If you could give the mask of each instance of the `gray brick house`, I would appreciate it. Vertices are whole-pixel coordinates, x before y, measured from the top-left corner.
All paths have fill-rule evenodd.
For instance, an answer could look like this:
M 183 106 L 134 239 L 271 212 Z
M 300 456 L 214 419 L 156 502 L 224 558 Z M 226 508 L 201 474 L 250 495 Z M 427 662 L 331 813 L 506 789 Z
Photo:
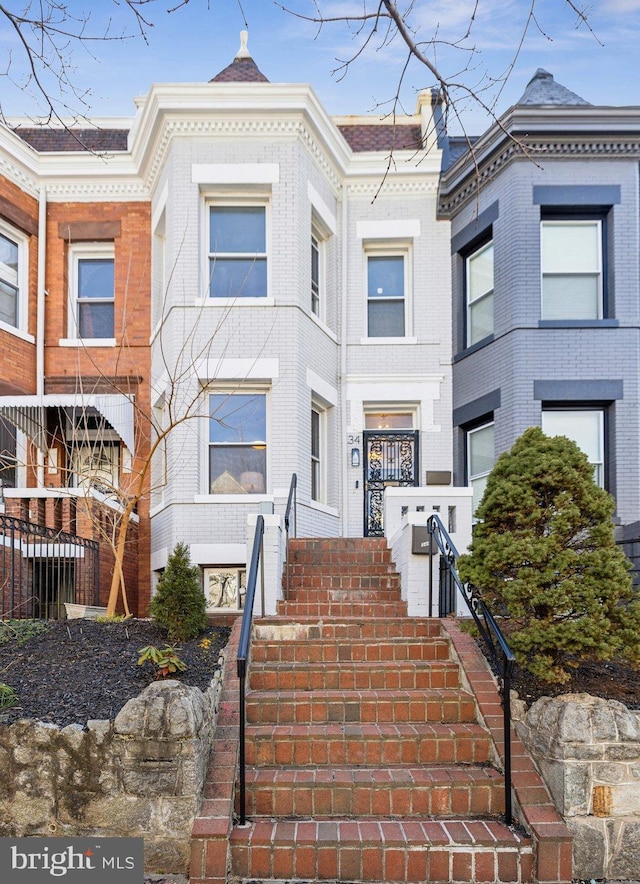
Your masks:
M 554 81 L 553 75 L 539 68 L 519 101 L 474 142 L 473 154 L 452 138 L 440 185 L 439 216 L 451 221 L 452 292 L 454 484 L 472 483 L 478 501 L 493 463 L 529 425 L 541 425 L 546 433 L 569 435 L 587 452 L 597 480 L 616 497 L 620 538 L 633 555 L 631 540 L 638 535 L 640 476 L 638 456 L 639 301 L 640 297 L 638 168 L 640 117 L 636 108 L 596 107 Z

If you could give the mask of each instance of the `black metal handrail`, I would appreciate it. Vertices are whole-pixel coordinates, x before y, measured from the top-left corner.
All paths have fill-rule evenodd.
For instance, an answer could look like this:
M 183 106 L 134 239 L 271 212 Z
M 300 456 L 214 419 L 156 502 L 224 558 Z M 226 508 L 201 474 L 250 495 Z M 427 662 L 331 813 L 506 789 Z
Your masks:
M 502 683 L 501 694 L 503 713 L 505 800 L 505 823 L 510 826 L 513 819 L 511 793 L 511 713 L 510 702 L 511 680 L 515 664 L 515 657 L 509 646 L 503 633 L 476 588 L 462 583 L 457 571 L 456 564 L 459 554 L 439 516 L 433 513 L 427 521 L 427 527 L 430 537 L 429 560 L 429 615 L 432 616 L 433 587 L 433 572 L 432 563 L 434 552 L 434 541 L 440 554 L 440 581 L 439 616 L 446 616 L 455 609 L 453 601 L 456 588 L 460 592 L 467 605 Z
M 290 525 L 293 524 L 293 537 L 297 537 L 297 474 L 293 473 L 291 479 L 287 504 L 285 511 L 284 519 L 285 533 L 286 537 L 285 542 L 285 565 L 286 595 L 289 596 L 289 568 L 287 567 L 289 559 L 289 547 Z
M 245 754 L 245 736 L 246 710 L 245 706 L 247 662 L 251 637 L 254 601 L 259 567 L 261 572 L 262 617 L 264 615 L 264 558 L 263 553 L 264 519 L 263 515 L 257 515 L 256 525 L 246 591 L 244 608 L 240 634 L 237 661 L 237 673 L 240 681 L 239 740 L 239 767 L 240 781 L 239 808 L 240 824 L 244 825 L 246 821 L 246 777 Z

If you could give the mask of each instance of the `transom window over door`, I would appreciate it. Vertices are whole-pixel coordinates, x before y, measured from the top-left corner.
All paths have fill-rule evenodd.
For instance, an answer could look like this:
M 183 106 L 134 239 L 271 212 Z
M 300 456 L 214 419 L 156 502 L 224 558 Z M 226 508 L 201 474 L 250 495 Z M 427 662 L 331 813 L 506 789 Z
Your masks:
M 19 243 L 0 232 L 0 321 L 17 328 L 19 324 Z
M 492 334 L 494 330 L 493 300 L 494 281 L 493 243 L 489 242 L 476 250 L 466 258 L 465 272 L 467 310 L 466 345 L 470 346 Z
M 604 313 L 603 298 L 602 221 L 598 219 L 586 220 L 544 220 L 541 224 L 542 292 L 542 319 L 547 320 L 595 320 L 603 318 Z
M 265 493 L 267 484 L 266 397 L 264 393 L 217 393 L 209 395 L 209 489 L 211 494 L 234 494 Z
M 266 211 L 266 206 L 244 205 L 210 205 L 209 210 L 209 296 L 216 298 L 267 297 Z
M 406 305 L 406 255 L 400 254 L 371 255 L 367 256 L 368 337 L 404 337 L 406 325 L 405 311 Z
M 594 471 L 594 480 L 600 487 L 604 487 L 604 412 L 600 409 L 569 409 L 563 410 L 550 409 L 542 411 L 542 431 L 549 436 L 565 436 L 574 441 L 586 455 Z

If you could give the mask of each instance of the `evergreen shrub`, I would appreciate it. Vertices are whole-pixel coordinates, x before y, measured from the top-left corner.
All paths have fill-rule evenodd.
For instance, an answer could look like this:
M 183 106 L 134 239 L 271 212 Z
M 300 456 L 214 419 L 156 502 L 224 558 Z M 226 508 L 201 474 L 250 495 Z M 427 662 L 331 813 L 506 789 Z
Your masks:
M 205 598 L 200 583 L 199 568 L 191 565 L 188 545 L 178 542 L 169 558 L 166 567 L 158 582 L 157 590 L 151 601 L 150 613 L 153 620 L 168 631 L 168 637 L 171 642 L 186 641 L 196 637 L 206 626 Z
M 640 663 L 640 601 L 632 586 L 629 562 L 614 540 L 614 498 L 594 482 L 593 468 L 576 444 L 565 437 L 548 437 L 538 428 L 529 428 L 495 464 L 476 514 L 478 520 L 468 554 L 461 556 L 458 563 L 461 578 L 475 586 L 494 615 L 503 616 L 504 627 L 518 662 L 544 681 L 561 683 L 570 680 L 570 668 L 585 659 L 602 661 L 617 657 Z

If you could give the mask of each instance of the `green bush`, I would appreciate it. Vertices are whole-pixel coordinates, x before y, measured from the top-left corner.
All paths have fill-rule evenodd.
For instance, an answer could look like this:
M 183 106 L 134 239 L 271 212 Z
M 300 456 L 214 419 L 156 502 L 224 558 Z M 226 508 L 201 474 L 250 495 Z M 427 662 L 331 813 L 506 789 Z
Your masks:
M 543 680 L 562 683 L 570 679 L 569 667 L 584 659 L 605 660 L 620 656 L 636 663 L 640 661 L 640 602 L 633 590 L 629 572 L 630 564 L 615 542 L 613 521 L 614 498 L 596 484 L 587 458 L 568 437 L 546 437 L 539 428 L 530 428 L 517 440 L 510 452 L 501 455 L 488 479 L 486 490 L 476 514 L 480 521 L 475 527 L 469 553 L 459 558 L 460 577 L 476 587 L 493 613 L 505 616 L 504 624 L 518 662 Z
M 206 621 L 204 592 L 201 590 L 199 568 L 191 565 L 187 544 L 178 543 L 169 557 L 166 567 L 158 582 L 157 590 L 151 602 L 150 611 L 152 619 L 168 631 L 169 640 L 173 642 L 189 640 L 196 637 L 205 627 Z

